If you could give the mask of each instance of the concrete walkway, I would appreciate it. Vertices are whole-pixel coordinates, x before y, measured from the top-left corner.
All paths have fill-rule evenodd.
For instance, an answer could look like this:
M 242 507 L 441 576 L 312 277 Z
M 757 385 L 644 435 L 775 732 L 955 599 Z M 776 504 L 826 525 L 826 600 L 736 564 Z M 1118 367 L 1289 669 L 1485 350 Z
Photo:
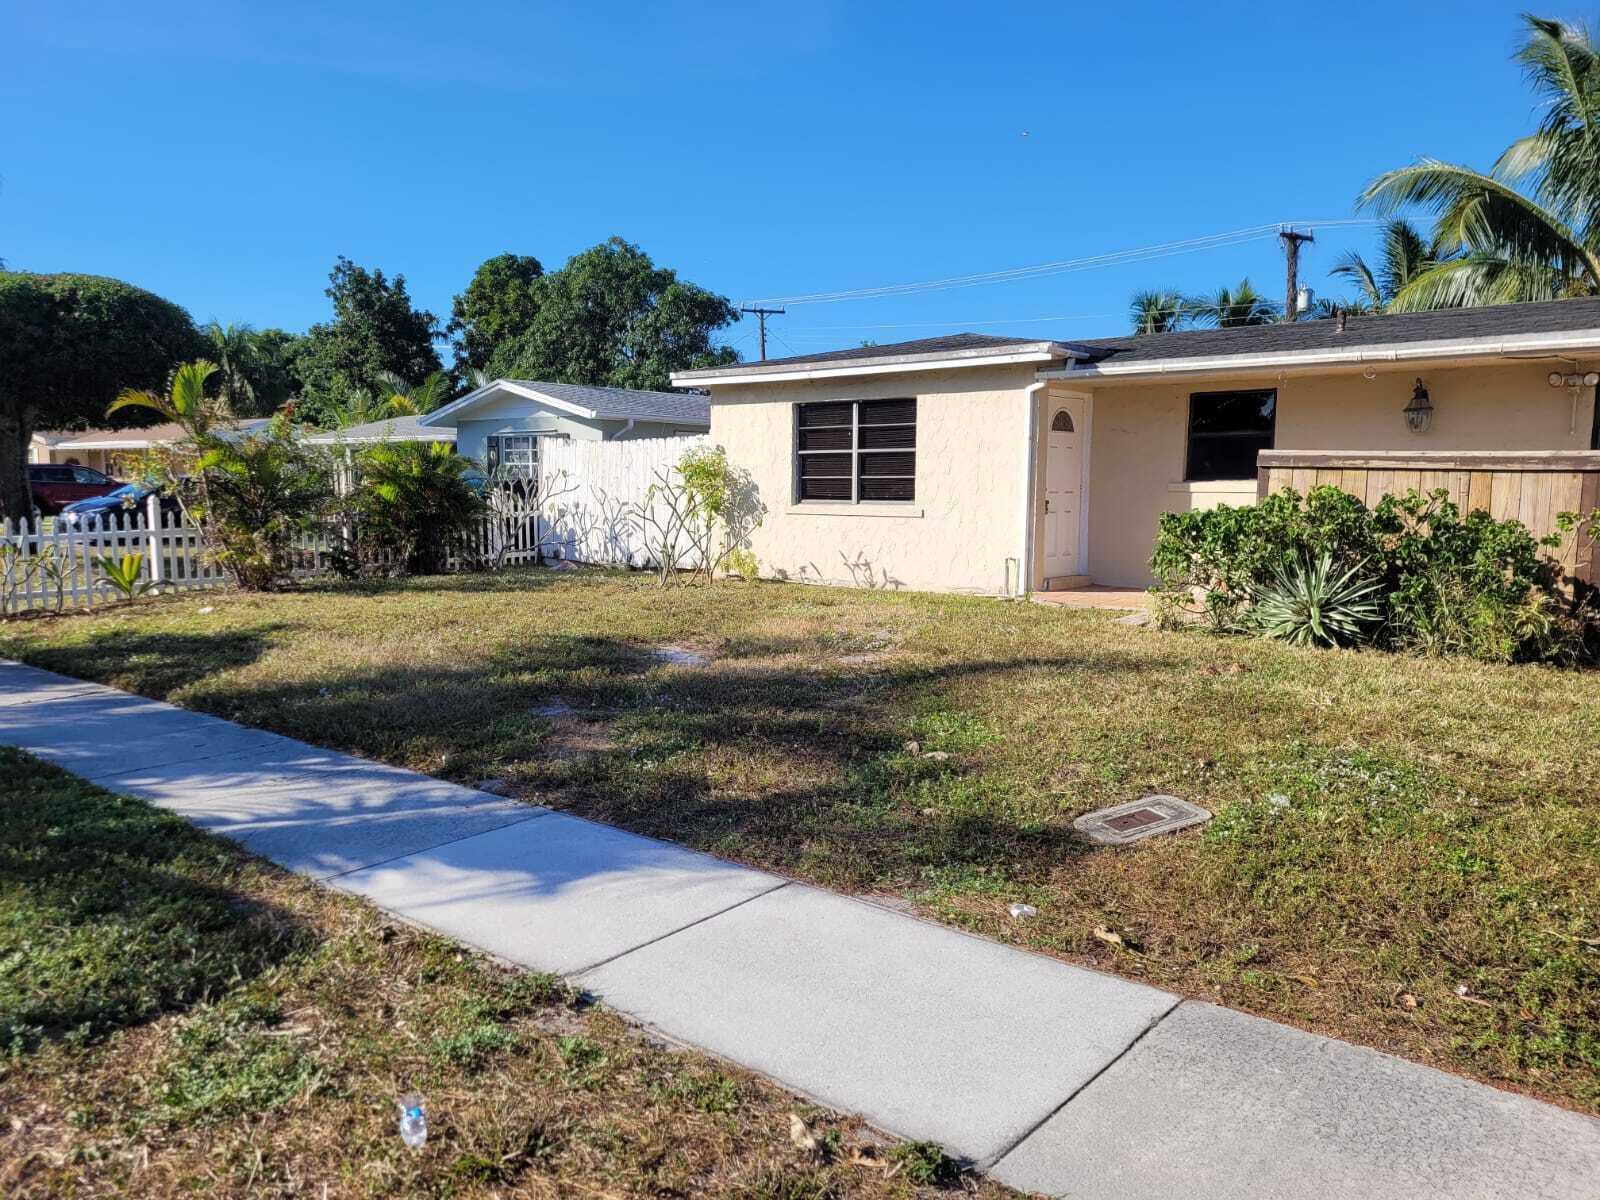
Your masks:
M 1114 1198 L 1425 1197 L 1575 1200 L 1600 1194 L 1600 1122 L 1377 1053 L 986 941 L 893 911 L 638 836 L 21 665 L 0 662 L 0 743 L 18 746 L 111 790 L 146 798 L 287 867 L 368 899 L 396 915 L 534 969 L 564 973 L 627 1015 L 908 1138 L 933 1139 L 1021 1190 L 1110 1200 Z

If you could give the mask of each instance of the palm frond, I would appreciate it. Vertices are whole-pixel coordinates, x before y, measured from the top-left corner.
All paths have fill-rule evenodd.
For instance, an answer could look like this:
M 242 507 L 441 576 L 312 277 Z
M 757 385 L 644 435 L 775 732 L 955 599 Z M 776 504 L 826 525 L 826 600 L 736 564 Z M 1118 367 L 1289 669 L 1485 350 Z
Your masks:
M 1564 298 L 1569 281 L 1562 274 L 1535 260 L 1516 260 L 1486 252 L 1471 254 L 1436 264 L 1406 284 L 1392 299 L 1389 311 L 1412 312 L 1449 308 L 1540 301 Z
M 1380 309 L 1385 303 L 1385 297 L 1372 270 L 1357 251 L 1349 251 L 1338 259 L 1328 272 L 1330 276 L 1346 279 L 1355 285 L 1363 300 L 1374 309 Z

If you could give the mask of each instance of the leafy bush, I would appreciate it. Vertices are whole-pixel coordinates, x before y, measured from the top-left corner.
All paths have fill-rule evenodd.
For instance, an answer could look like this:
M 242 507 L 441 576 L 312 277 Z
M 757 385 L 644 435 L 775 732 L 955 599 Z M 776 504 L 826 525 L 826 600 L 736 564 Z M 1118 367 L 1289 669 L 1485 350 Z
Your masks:
M 380 442 L 365 450 L 356 461 L 357 479 L 347 502 L 346 527 L 353 531 L 336 562 L 347 575 L 394 574 L 407 572 L 440 573 L 446 568 L 452 542 L 467 532 L 486 509 L 470 479 L 476 465 L 442 443 Z
M 1250 614 L 1256 626 L 1266 637 L 1281 639 L 1300 646 L 1327 646 L 1356 644 L 1364 640 L 1367 631 L 1383 617 L 1376 595 L 1380 586 L 1354 566 L 1335 576 L 1332 554 L 1325 550 L 1316 558 L 1301 557 L 1277 569 L 1275 583 L 1258 592 Z
M 331 491 L 326 465 L 296 438 L 287 416 L 280 415 L 257 434 L 233 440 L 208 435 L 195 439 L 201 448 L 191 477 L 176 481 L 179 499 L 192 521 L 198 524 L 211 555 L 245 590 L 271 590 L 287 580 L 295 564 L 294 549 L 299 536 L 313 527 Z
M 633 506 L 632 518 L 647 538 L 662 586 L 681 581 L 686 570 L 709 581 L 723 568 L 748 579 L 756 578 L 760 565 L 749 549 L 750 535 L 762 522 L 766 510 L 747 471 L 734 466 L 721 448 L 697 447 L 686 452 L 671 470 L 658 471 L 642 502 Z
M 1385 497 L 1373 508 L 1332 486 L 1321 486 L 1304 496 L 1286 488 L 1253 506 L 1163 515 L 1152 560 L 1160 609 L 1165 616 L 1199 611 L 1218 632 L 1276 632 L 1307 644 L 1371 644 L 1437 654 L 1463 654 L 1488 660 L 1571 659 L 1586 651 L 1592 630 L 1587 609 L 1575 610 L 1560 590 L 1560 572 L 1543 550 L 1560 543 L 1559 534 L 1538 540 L 1518 521 L 1497 521 L 1481 509 L 1463 515 L 1445 490 Z M 1336 596 L 1357 605 L 1353 622 L 1324 637 L 1314 631 L 1311 612 L 1330 616 Z M 1369 601 L 1377 610 L 1369 621 L 1364 605 Z

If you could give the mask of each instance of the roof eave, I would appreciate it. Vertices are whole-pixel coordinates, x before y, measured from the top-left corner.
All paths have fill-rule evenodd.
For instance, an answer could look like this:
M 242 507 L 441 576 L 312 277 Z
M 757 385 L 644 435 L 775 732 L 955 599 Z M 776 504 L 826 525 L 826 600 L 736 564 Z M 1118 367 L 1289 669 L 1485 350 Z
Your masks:
M 675 386 L 706 387 L 739 384 L 810 380 L 1057 361 L 1088 353 L 1067 343 L 1044 341 L 1003 347 L 823 361 L 809 366 L 803 363 L 765 365 L 755 364 L 733 368 L 714 368 L 672 373 L 671 380 Z
M 1423 342 L 1270 353 L 1199 356 L 1138 362 L 1072 363 L 1061 369 L 1039 371 L 1040 378 L 1063 380 L 1115 380 L 1190 375 L 1234 374 L 1310 367 L 1434 361 L 1439 359 L 1524 357 L 1578 351 L 1600 351 L 1600 329 L 1469 339 L 1441 339 Z

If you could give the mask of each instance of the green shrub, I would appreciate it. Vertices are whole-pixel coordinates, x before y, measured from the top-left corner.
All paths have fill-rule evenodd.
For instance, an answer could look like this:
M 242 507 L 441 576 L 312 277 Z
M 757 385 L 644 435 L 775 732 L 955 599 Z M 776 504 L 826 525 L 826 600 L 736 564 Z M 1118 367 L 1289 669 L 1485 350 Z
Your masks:
M 338 570 L 347 575 L 439 573 L 446 569 L 452 543 L 467 533 L 487 508 L 469 479 L 474 464 L 442 443 L 379 442 L 361 453 L 357 460 L 357 482 L 346 502 L 345 527 L 355 531 L 336 559 Z
M 1592 630 L 1587 611 L 1574 611 L 1560 590 L 1559 570 L 1543 552 L 1560 541 L 1556 534 L 1540 541 L 1517 521 L 1498 521 L 1482 510 L 1463 515 L 1445 490 L 1385 497 L 1373 509 L 1336 488 L 1323 485 L 1302 496 L 1287 488 L 1251 507 L 1168 514 L 1161 518 L 1152 564 L 1161 609 L 1200 612 L 1215 630 L 1228 632 L 1309 631 L 1290 640 L 1319 644 L 1368 642 L 1388 647 L 1501 661 L 1575 658 L 1586 651 Z M 1312 630 L 1311 611 L 1327 612 L 1334 585 L 1375 604 L 1378 611 L 1325 638 Z M 1327 559 L 1319 580 L 1310 567 Z

